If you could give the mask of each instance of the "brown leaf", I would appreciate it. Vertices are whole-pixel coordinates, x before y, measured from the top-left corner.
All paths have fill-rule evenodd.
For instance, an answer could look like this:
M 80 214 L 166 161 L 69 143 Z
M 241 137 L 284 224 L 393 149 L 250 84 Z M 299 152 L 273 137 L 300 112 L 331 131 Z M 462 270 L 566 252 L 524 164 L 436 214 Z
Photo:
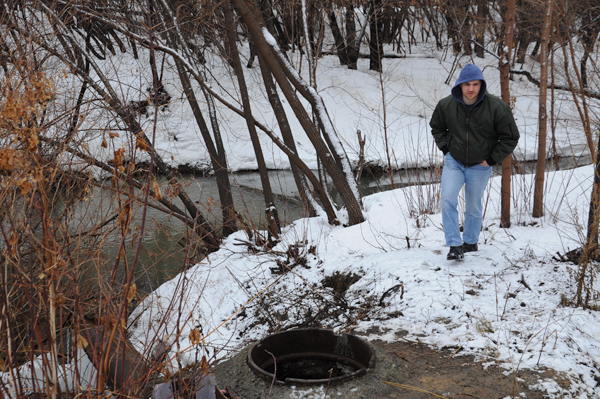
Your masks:
M 138 137 L 136 141 L 136 148 L 137 148 L 143 151 L 148 152 L 148 150 L 151 148 L 143 137 Z
M 192 329 L 189 335 L 189 339 L 192 344 L 194 345 L 199 344 L 202 340 L 202 336 L 200 332 L 196 329 Z
M 89 344 L 88 342 L 82 335 L 78 334 L 76 338 L 76 342 L 77 348 L 82 349 L 83 349 L 90 345 Z
M 25 179 L 22 179 L 17 182 L 17 185 L 20 189 L 23 196 L 27 195 L 31 190 L 33 188 L 33 184 L 29 181 Z
M 208 374 L 210 368 L 208 363 L 206 357 L 203 355 L 200 366 L 203 371 L 203 374 L 206 375 Z
M 156 180 L 157 179 L 153 179 L 152 184 L 152 189 L 154 194 L 153 197 L 157 200 L 161 200 L 163 197 L 159 186 Z
M 135 297 L 137 289 L 137 287 L 135 283 L 132 283 L 128 292 L 128 296 L 127 297 L 128 303 L 131 303 L 132 301 Z

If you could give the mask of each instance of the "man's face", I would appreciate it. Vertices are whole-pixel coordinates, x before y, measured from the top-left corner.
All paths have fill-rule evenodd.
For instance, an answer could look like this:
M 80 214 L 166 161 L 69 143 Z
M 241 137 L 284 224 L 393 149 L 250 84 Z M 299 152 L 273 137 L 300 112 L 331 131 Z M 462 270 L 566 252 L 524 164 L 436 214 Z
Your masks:
M 467 82 L 461 84 L 461 87 L 463 95 L 469 102 L 472 101 L 476 100 L 479 94 L 481 87 L 481 81 L 479 80 L 475 80 Z

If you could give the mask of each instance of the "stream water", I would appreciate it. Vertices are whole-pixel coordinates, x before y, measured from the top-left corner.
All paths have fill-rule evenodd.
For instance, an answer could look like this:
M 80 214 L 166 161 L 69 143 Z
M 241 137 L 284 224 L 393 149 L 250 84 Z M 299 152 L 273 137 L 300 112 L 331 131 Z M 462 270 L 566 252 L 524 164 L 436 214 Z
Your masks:
M 142 249 L 136 271 L 136 283 L 139 294 L 148 293 L 180 272 L 185 264 L 185 254 L 183 246 L 178 243 L 185 236 L 188 229 L 181 221 L 165 213 L 148 207 L 145 231 L 142 242 Z M 234 195 L 235 208 L 248 221 L 259 229 L 263 229 L 264 213 L 264 199 L 261 192 L 260 175 L 256 172 L 240 172 L 232 175 L 230 179 Z M 430 183 L 439 181 L 440 170 L 434 171 L 427 169 L 397 170 L 391 179 L 389 175 L 373 177 L 367 173 L 363 174 L 359 182 L 359 190 L 362 196 L 409 185 Z M 291 171 L 283 170 L 272 170 L 269 175 L 281 223 L 285 225 L 304 216 L 300 200 Z M 221 216 L 218 206 L 219 198 L 215 179 L 211 177 L 184 176 L 181 181 L 192 200 L 202 205 L 205 210 L 204 217 L 215 225 L 219 225 Z M 119 234 L 115 234 L 111 239 L 107 240 L 103 253 L 107 260 L 114 259 L 119 245 Z M 590 163 L 589 159 L 564 158 L 559 161 L 559 169 L 566 169 Z M 114 199 L 98 192 L 93 198 L 92 208 L 101 206 L 101 201 L 112 200 L 114 210 Z M 534 173 L 536 165 L 535 161 L 521 163 L 521 173 Z M 126 245 L 128 262 L 133 261 L 134 250 L 130 240 Z M 134 225 L 139 226 L 142 214 L 140 208 L 134 215 Z M 334 188 L 330 184 L 330 192 L 335 203 L 341 203 Z M 500 165 L 493 167 L 496 175 L 501 173 Z M 166 180 L 158 180 L 163 189 L 166 185 Z M 548 162 L 548 169 L 557 167 Z

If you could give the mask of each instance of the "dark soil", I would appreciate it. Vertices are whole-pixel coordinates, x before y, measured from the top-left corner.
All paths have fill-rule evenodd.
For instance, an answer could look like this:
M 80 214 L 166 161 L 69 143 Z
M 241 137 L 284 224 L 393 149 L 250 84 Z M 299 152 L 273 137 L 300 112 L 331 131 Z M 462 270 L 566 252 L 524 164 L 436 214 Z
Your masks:
M 376 352 L 376 367 L 365 376 L 336 386 L 300 387 L 293 388 L 283 385 L 274 385 L 258 377 L 248 366 L 246 360 L 248 347 L 226 362 L 217 365 L 213 371 L 221 388 L 228 386 L 242 399 L 273 398 L 277 399 L 314 398 L 333 398 L 356 399 L 389 398 L 415 399 L 436 398 L 458 399 L 463 398 L 495 399 L 512 398 L 520 398 L 523 393 L 528 399 L 547 398 L 544 392 L 532 390 L 528 387 L 544 379 L 552 379 L 567 391 L 570 383 L 552 370 L 518 370 L 516 374 L 504 375 L 505 370 L 493 365 L 486 367 L 475 361 L 473 356 L 462 356 L 458 348 L 435 350 L 423 344 L 400 338 L 396 341 L 389 343 L 377 340 L 369 342 Z
M 496 365 L 485 367 L 479 362 L 475 361 L 473 356 L 461 356 L 459 348 L 451 348 L 440 350 L 434 350 L 422 344 L 402 340 L 392 343 L 386 343 L 379 341 L 370 341 L 371 344 L 385 351 L 404 372 L 406 379 L 400 383 L 413 388 L 398 388 L 397 393 L 390 398 L 416 399 L 442 397 L 455 399 L 462 398 L 499 399 L 508 397 L 513 398 L 521 398 L 520 394 L 525 394 L 528 399 L 547 398 L 544 392 L 534 391 L 527 387 L 546 379 L 551 379 L 557 382 L 563 388 L 568 389 L 570 383 L 558 375 L 554 370 L 548 369 L 536 371 L 526 370 L 519 370 L 515 373 L 504 375 L 505 369 L 501 369 Z M 418 392 L 412 389 L 421 389 L 440 396 L 434 396 L 428 393 Z

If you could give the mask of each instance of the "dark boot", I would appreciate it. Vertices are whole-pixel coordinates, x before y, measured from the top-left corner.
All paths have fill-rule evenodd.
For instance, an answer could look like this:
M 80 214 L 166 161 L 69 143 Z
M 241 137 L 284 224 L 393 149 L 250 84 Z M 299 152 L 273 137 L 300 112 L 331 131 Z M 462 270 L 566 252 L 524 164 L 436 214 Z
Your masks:
M 478 245 L 477 243 L 473 244 L 463 243 L 463 247 L 462 245 L 463 251 L 465 253 L 470 252 L 474 252 L 478 251 Z
M 451 246 L 449 252 L 447 256 L 447 260 L 460 260 L 464 259 L 464 255 L 463 248 L 462 246 Z

